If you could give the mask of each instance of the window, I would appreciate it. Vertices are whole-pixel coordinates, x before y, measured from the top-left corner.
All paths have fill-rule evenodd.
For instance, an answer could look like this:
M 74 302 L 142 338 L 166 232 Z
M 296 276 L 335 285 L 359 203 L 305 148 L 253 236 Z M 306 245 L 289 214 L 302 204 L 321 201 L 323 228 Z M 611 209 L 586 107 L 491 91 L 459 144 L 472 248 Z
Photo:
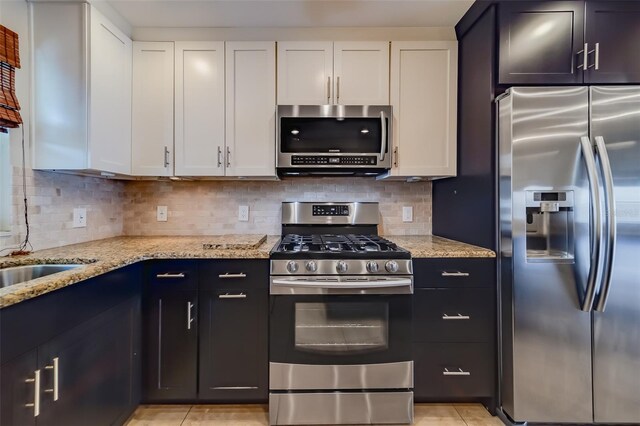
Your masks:
M 9 145 L 9 139 L 8 135 L 4 133 L 0 133 L 0 236 L 3 235 L 9 234 L 11 230 L 11 215 L 12 207 L 11 202 L 12 198 L 11 173 L 12 168 L 11 166 Z

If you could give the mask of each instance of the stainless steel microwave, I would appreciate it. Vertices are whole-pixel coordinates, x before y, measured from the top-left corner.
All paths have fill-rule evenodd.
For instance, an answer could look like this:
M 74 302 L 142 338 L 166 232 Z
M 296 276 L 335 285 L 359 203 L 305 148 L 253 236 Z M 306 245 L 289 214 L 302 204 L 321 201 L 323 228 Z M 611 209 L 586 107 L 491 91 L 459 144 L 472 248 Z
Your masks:
M 387 105 L 383 106 L 325 105 L 278 105 L 277 110 L 277 171 L 280 176 L 313 175 L 378 175 L 391 169 L 392 125 L 392 107 Z

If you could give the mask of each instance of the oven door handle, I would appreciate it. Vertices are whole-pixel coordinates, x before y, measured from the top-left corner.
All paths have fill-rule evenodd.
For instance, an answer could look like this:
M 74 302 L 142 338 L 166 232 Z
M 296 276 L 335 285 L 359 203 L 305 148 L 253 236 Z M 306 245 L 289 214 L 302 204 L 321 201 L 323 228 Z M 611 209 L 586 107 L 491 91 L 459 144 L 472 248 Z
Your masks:
M 398 278 L 381 280 L 365 281 L 329 281 L 331 282 L 316 280 L 284 279 L 272 278 L 271 283 L 271 294 L 285 295 L 304 294 L 320 294 L 327 293 L 350 294 L 365 294 L 368 292 L 382 294 L 409 294 L 413 293 L 413 282 L 411 278 Z

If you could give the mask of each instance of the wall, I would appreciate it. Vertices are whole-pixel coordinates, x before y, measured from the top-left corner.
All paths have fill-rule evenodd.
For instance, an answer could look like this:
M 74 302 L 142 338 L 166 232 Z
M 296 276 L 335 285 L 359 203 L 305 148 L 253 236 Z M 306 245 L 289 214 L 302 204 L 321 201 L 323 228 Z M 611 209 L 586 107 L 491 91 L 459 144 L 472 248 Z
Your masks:
M 280 181 L 252 182 L 237 182 L 221 181 L 171 182 L 163 181 L 126 183 L 125 230 L 126 235 L 167 235 L 200 234 L 257 233 L 280 234 L 281 201 L 376 201 L 380 203 L 381 225 L 379 232 L 389 235 L 410 234 L 431 234 L 431 182 L 412 183 L 375 181 L 369 178 L 297 178 Z M 237 222 L 238 205 L 248 205 L 250 209 L 250 222 Z M 168 206 L 169 213 L 168 222 L 156 222 L 156 209 L 158 205 Z M 402 206 L 413 206 L 414 220 L 410 223 L 402 223 Z
M 124 184 L 103 179 L 65 175 L 53 173 L 34 171 L 30 168 L 30 143 L 29 132 L 30 118 L 29 114 L 30 102 L 29 78 L 30 68 L 28 17 L 28 8 L 25 0 L 0 0 L 0 23 L 18 33 L 20 38 L 20 49 L 21 69 L 16 70 L 16 93 L 21 104 L 21 114 L 24 122 L 25 136 L 25 157 L 26 169 L 22 169 L 22 129 L 11 129 L 9 135 L 12 175 L 12 233 L 7 236 L 0 236 L 0 255 L 5 255 L 25 238 L 26 230 L 24 222 L 23 194 L 22 179 L 26 177 L 26 192 L 29 208 L 29 221 L 31 225 L 30 240 L 35 249 L 41 249 L 96 239 L 121 235 L 123 230 Z M 85 207 L 87 211 L 87 228 L 72 228 L 72 212 L 74 207 Z M 1 167 L 8 167 L 5 163 Z

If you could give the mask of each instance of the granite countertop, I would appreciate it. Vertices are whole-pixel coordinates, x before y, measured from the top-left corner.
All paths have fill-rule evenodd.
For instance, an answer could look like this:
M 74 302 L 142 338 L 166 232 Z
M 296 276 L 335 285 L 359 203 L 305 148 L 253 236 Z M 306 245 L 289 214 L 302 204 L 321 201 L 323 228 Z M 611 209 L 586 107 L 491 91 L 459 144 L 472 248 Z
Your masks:
M 268 259 L 269 253 L 278 240 L 280 236 L 250 235 L 225 235 L 215 236 L 117 237 L 37 251 L 29 255 L 0 258 L 0 269 L 22 265 L 48 263 L 71 264 L 85 264 L 79 268 L 62 272 L 2 288 L 0 288 L 0 308 L 6 307 L 145 259 Z M 435 236 L 384 236 L 388 239 L 411 252 L 414 258 L 436 258 L 495 257 L 495 253 L 490 250 Z

